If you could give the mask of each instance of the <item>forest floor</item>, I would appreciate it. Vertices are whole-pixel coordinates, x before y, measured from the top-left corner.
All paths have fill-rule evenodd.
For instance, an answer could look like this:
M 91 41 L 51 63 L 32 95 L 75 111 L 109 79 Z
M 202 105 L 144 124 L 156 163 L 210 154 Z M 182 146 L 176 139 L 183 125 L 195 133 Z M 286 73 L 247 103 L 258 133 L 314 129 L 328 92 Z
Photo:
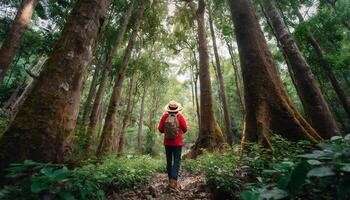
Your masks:
M 137 200 L 141 199 L 148 200 L 195 200 L 203 199 L 201 200 L 207 200 L 211 199 L 210 194 L 209 188 L 205 182 L 205 178 L 203 175 L 199 175 L 191 174 L 183 170 L 180 174 L 178 182 L 179 189 L 176 191 L 170 190 L 168 187 L 168 178 L 166 173 L 155 173 L 147 185 L 141 189 L 134 189 L 125 191 L 121 193 L 113 193 L 106 199 L 111 200 Z

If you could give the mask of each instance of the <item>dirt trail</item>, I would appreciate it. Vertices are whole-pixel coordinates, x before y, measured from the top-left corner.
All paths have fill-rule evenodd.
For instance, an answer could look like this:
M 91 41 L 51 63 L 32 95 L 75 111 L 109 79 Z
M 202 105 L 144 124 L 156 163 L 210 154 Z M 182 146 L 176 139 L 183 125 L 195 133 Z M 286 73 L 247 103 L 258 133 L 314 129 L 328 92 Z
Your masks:
M 167 174 L 163 173 L 158 173 L 154 174 L 149 183 L 145 187 L 140 190 L 129 190 L 122 193 L 114 193 L 107 199 L 112 200 L 137 200 L 141 199 L 150 200 L 197 200 L 210 200 L 210 194 L 209 189 L 205 182 L 204 176 L 200 175 L 194 175 L 187 172 L 181 172 L 178 182 L 179 187 L 180 187 L 179 191 L 172 191 L 168 189 L 168 179 Z

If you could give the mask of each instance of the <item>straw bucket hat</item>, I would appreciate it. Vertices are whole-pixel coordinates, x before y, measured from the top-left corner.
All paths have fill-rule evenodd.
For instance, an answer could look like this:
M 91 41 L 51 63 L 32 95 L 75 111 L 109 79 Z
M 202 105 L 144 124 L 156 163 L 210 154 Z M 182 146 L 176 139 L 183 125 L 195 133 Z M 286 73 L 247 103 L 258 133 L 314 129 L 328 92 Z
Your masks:
M 167 112 L 178 112 L 182 110 L 182 108 L 181 104 L 173 100 L 171 100 L 168 104 L 165 109 Z

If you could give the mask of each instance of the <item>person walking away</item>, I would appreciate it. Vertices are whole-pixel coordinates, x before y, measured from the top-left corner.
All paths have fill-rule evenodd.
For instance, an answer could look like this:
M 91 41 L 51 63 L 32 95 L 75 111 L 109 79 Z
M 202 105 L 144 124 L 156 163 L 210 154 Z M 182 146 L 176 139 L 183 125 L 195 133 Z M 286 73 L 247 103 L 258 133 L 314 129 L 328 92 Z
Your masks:
M 182 134 L 187 132 L 188 130 L 187 124 L 184 118 L 180 113 L 182 109 L 181 105 L 172 99 L 166 107 L 166 113 L 162 117 L 159 124 L 158 129 L 160 133 L 164 133 L 164 143 L 166 155 L 167 166 L 167 170 L 169 181 L 169 188 L 176 190 L 177 188 L 177 181 L 180 167 L 181 157 L 181 152 L 183 143 L 182 138 Z

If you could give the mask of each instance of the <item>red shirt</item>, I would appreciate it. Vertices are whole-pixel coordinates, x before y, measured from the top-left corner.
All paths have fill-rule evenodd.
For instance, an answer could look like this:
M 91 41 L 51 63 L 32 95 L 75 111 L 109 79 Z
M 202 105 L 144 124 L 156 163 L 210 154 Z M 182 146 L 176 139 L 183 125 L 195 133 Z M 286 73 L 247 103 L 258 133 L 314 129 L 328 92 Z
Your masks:
M 182 134 L 187 132 L 188 130 L 187 124 L 185 120 L 181 114 L 179 112 L 177 115 L 177 119 L 179 123 L 178 134 L 177 138 L 173 139 L 166 139 L 164 136 L 164 145 L 173 146 L 182 146 Z M 167 119 L 169 115 L 170 114 L 164 114 L 161 119 L 159 124 L 158 129 L 161 133 L 164 133 L 164 124 Z

